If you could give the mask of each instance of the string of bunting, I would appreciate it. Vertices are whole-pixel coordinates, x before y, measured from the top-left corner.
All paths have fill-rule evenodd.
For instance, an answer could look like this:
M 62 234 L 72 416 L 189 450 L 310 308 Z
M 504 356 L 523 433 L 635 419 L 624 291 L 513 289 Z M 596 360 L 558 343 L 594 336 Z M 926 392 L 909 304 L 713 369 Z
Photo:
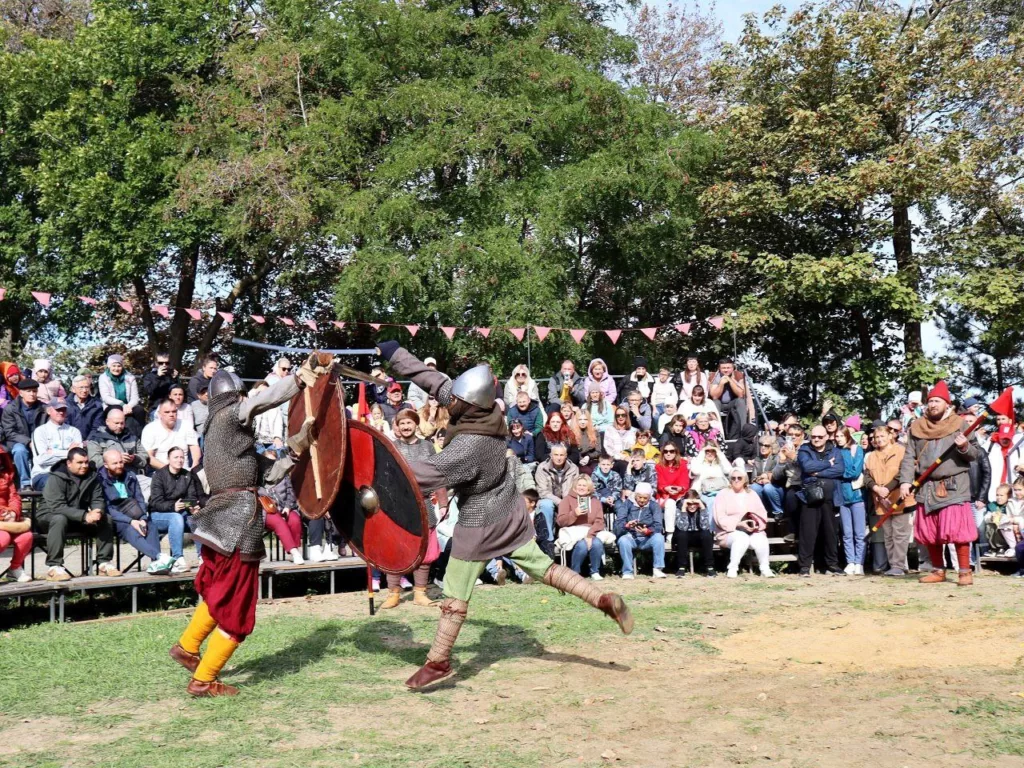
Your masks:
M 447 339 L 452 340 L 457 332 L 472 332 L 488 338 L 493 330 L 507 330 L 518 342 L 523 342 L 529 329 L 533 329 L 538 341 L 542 342 L 554 331 L 568 332 L 577 344 L 581 343 L 587 333 L 604 333 L 613 344 L 617 344 L 623 333 L 638 332 L 653 341 L 659 331 L 672 328 L 682 335 L 690 335 L 694 322 L 670 325 L 620 329 L 581 329 L 531 325 L 517 327 L 439 326 Z M 319 332 L 320 326 L 316 321 L 309 319 L 298 320 L 284 316 L 266 316 L 253 314 L 248 316 L 255 323 L 263 325 L 271 320 L 275 320 L 292 329 L 300 324 L 315 332 Z M 402 327 L 414 338 L 422 326 L 417 324 L 350 322 L 333 320 L 329 323 L 342 331 L 347 326 L 368 326 L 375 332 L 384 327 Z M 181 309 L 193 320 L 198 321 L 204 316 L 204 311 L 188 307 L 176 307 L 160 304 L 152 304 L 151 310 L 165 319 L 169 319 L 171 311 Z M 50 292 L 30 291 L 33 298 L 43 307 L 50 308 L 54 298 Z M 134 314 L 139 305 L 127 300 L 115 301 L 120 309 L 129 314 Z M 211 311 L 210 316 L 217 314 L 225 324 L 234 324 L 236 317 L 234 313 L 222 311 Z M 707 323 L 717 330 L 721 330 L 724 324 L 724 316 L 718 315 L 706 319 Z M 95 297 L 77 296 L 78 301 L 95 308 L 100 303 Z M 0 302 L 5 298 L 6 290 L 0 286 Z

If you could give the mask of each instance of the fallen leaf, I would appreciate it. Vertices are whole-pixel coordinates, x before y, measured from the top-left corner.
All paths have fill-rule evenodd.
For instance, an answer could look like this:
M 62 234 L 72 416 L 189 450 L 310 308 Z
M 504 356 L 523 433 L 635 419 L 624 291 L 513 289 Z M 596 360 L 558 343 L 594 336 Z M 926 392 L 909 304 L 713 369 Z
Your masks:
M 708 625 L 704 625 L 706 629 L 717 629 L 717 625 L 716 625 L 706 624 Z
M 653 629 L 657 632 L 661 632 L 663 633 L 668 631 L 668 630 L 661 626 L 656 625 Z
M 547 598 L 544 598 L 540 600 L 541 605 L 542 604 L 546 604 L 549 602 Z

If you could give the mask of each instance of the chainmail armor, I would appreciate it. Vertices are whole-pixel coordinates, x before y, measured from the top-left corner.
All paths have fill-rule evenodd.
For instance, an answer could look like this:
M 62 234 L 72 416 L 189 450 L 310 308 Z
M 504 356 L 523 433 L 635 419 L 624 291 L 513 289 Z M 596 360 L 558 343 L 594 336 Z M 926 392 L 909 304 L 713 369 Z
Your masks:
M 470 528 L 490 526 L 510 517 L 517 509 L 519 501 L 515 475 L 509 472 L 509 464 L 506 460 L 506 442 L 502 439 L 481 435 L 463 434 L 455 437 L 443 451 L 429 460 L 447 478 L 449 487 L 459 495 L 459 526 Z

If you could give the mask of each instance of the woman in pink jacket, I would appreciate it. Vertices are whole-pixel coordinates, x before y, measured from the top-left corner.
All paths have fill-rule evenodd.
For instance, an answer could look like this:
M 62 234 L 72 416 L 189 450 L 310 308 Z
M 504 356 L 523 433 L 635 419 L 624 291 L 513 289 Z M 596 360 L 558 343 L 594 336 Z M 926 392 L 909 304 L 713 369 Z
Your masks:
M 714 499 L 714 517 L 717 543 L 723 548 L 728 547 L 730 551 L 730 559 L 727 572 L 727 578 L 737 578 L 740 561 L 749 548 L 753 548 L 758 560 L 761 576 L 768 578 L 775 577 L 769 565 L 769 545 L 766 533 L 767 513 L 758 495 L 748 487 L 746 473 L 741 470 L 733 469 L 729 474 L 729 487 L 719 492 Z
M 588 374 L 586 378 L 584 390 L 588 393 L 592 386 L 597 386 L 601 391 L 605 399 L 608 404 L 615 404 L 617 401 L 616 397 L 617 389 L 613 379 L 604 360 L 600 358 L 595 358 L 588 364 Z

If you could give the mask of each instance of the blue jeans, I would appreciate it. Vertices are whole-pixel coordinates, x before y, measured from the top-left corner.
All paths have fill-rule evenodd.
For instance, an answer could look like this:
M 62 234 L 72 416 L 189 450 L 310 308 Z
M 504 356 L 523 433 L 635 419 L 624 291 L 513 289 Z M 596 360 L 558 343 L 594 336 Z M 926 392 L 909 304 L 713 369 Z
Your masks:
M 844 552 L 847 562 L 857 565 L 863 565 L 865 556 L 865 537 L 866 515 L 864 502 L 860 501 L 853 504 L 840 506 L 840 514 L 843 536 L 843 544 Z
M 10 452 L 17 471 L 19 485 L 22 489 L 29 485 L 31 481 L 31 469 L 32 463 L 30 451 L 28 447 L 20 443 L 14 443 Z
M 975 543 L 978 555 L 983 556 L 988 552 L 989 547 L 985 532 L 984 516 L 987 509 L 983 506 L 980 510 L 972 503 L 972 510 L 974 521 L 978 531 L 978 538 Z M 975 547 L 972 546 L 972 565 L 974 560 L 974 551 Z
M 639 540 L 631 533 L 627 533 L 618 538 L 618 545 L 623 564 L 623 575 L 634 573 L 634 550 L 649 550 L 653 551 L 654 562 L 652 566 L 656 569 L 663 569 L 665 565 L 665 542 L 663 534 L 655 533 L 648 537 L 643 537 Z
M 773 516 L 777 517 L 781 517 L 783 513 L 783 502 L 784 490 L 770 483 L 762 485 L 758 484 L 752 484 L 751 487 L 762 501 L 764 505 Z
M 512 570 L 516 578 L 521 582 L 526 575 L 510 558 L 506 557 L 499 558 L 506 565 L 506 570 Z M 486 570 L 493 579 L 497 580 L 498 565 L 499 559 L 492 559 L 485 566 Z
M 555 503 L 548 499 L 541 499 L 538 503 L 538 511 L 543 515 L 548 526 L 548 541 L 554 541 L 554 529 Z
M 155 528 L 158 534 L 167 534 L 172 557 L 176 559 L 183 557 L 183 537 L 185 529 L 192 530 L 191 517 L 175 512 L 150 512 L 151 527 Z M 197 553 L 200 548 L 197 542 Z
M 147 533 L 145 537 L 141 535 L 129 524 L 115 521 L 114 525 L 118 536 L 129 544 L 142 554 L 153 560 L 159 559 L 160 555 L 159 533 L 156 526 L 151 523 L 146 527 Z
M 31 486 L 34 491 L 43 491 L 50 474 L 48 471 L 31 479 Z
M 604 553 L 604 544 L 595 536 L 592 540 L 589 552 L 590 575 L 599 574 Z M 588 554 L 588 550 L 585 538 L 576 543 L 571 553 L 571 564 L 572 570 L 579 574 L 582 574 L 582 567 L 584 560 Z

